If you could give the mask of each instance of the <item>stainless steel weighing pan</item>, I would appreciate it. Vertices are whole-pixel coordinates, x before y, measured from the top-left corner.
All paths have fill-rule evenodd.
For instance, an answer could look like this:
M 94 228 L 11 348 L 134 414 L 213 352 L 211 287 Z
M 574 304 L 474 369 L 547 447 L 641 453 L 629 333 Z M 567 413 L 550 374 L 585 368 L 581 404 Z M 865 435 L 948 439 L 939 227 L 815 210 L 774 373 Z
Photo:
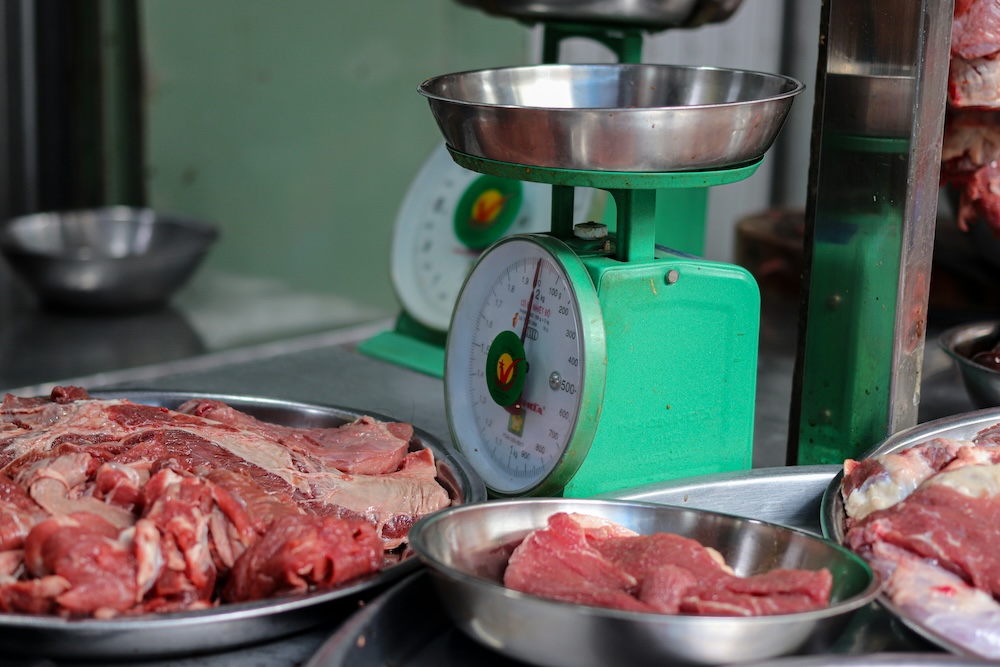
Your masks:
M 723 21 L 729 18 L 740 5 L 743 0 L 457 0 L 462 4 L 478 8 L 495 15 L 513 18 L 528 22 L 549 21 L 635 27 L 649 30 L 696 27 L 705 23 Z
M 411 545 L 427 566 L 448 615 L 463 632 L 508 657 L 547 667 L 570 666 L 693 664 L 704 665 L 761 660 L 802 650 L 821 650 L 837 637 L 853 613 L 876 597 L 880 583 L 866 564 L 851 552 L 809 534 L 780 526 L 719 513 L 638 502 L 550 499 L 495 501 L 442 510 L 417 522 L 411 530 Z M 550 515 L 563 511 L 600 516 L 644 534 L 667 532 L 683 535 L 717 549 L 740 576 L 779 567 L 815 569 L 828 567 L 835 578 L 830 608 L 795 614 L 750 618 L 676 616 L 621 611 L 552 601 L 506 589 L 500 581 L 510 553 L 529 531 L 544 527 Z
M 54 658 L 123 660 L 137 658 L 170 657 L 228 649 L 281 637 L 346 616 L 357 609 L 359 601 L 419 568 L 420 562 L 412 556 L 370 577 L 344 587 L 306 595 L 219 606 L 208 610 L 114 618 L 110 620 L 85 619 L 71 620 L 48 616 L 0 614 L 0 652 Z M 352 421 L 363 414 L 386 421 L 395 421 L 371 412 L 273 399 L 213 394 L 124 390 L 91 392 L 93 398 L 126 398 L 134 402 L 173 408 L 190 399 L 212 399 L 222 401 L 261 420 L 296 427 L 334 427 Z M 486 499 L 485 487 L 466 462 L 443 447 L 437 439 L 415 427 L 410 449 L 431 448 L 437 462 L 438 480 L 448 491 L 454 503 L 478 502 Z
M 901 451 L 936 438 L 970 440 L 979 432 L 1000 423 L 1000 408 L 989 408 L 930 421 L 899 432 L 886 439 L 861 458 L 869 458 Z M 821 524 L 824 537 L 843 545 L 845 539 L 844 522 L 846 516 L 841 489 L 843 470 L 830 481 L 821 501 Z M 959 655 L 971 655 L 967 649 L 930 628 L 895 605 L 885 596 L 881 596 L 878 602 L 910 629 L 941 648 Z
M 480 70 L 445 75 L 425 80 L 418 89 L 426 98 L 447 144 L 454 150 L 476 157 L 528 166 L 614 172 L 667 172 L 718 169 L 750 164 L 761 159 L 779 133 L 795 96 L 805 88 L 800 82 L 785 76 L 741 70 L 644 64 L 609 64 L 605 65 L 541 65 Z

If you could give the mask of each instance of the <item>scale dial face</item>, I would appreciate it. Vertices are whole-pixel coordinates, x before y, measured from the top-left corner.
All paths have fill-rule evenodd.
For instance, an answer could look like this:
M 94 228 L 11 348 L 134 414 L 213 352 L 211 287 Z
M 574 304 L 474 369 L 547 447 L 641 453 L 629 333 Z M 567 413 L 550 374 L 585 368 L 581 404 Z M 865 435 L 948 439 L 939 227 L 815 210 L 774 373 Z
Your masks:
M 466 170 L 453 161 L 444 144 L 440 144 L 421 169 L 404 198 L 396 219 L 391 256 L 391 275 L 395 290 L 405 311 L 422 325 L 436 331 L 446 331 L 463 281 L 482 251 L 499 238 L 510 234 L 549 231 L 551 215 L 551 186 L 503 179 Z M 575 200 L 575 222 L 583 222 L 593 199 L 593 191 L 578 188 Z
M 603 320 L 596 291 L 584 264 L 562 241 L 543 235 L 521 235 L 504 238 L 485 252 L 467 278 L 455 307 L 446 350 L 445 375 L 446 406 L 450 429 L 459 448 L 494 496 L 549 495 L 561 490 L 583 462 L 596 431 L 605 386 L 606 350 Z

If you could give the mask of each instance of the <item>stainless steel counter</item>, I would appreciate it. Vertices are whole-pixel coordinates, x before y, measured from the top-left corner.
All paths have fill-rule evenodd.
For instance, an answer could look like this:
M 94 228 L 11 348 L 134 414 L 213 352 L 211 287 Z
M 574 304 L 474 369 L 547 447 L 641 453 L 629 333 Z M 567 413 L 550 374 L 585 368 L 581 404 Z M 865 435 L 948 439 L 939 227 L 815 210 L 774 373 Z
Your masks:
M 390 316 L 390 311 L 367 307 L 344 298 L 304 292 L 266 278 L 202 271 L 172 299 L 167 307 L 150 311 L 98 315 L 58 312 L 38 308 L 29 293 L 10 281 L 5 264 L 0 260 L 0 392 L 48 386 L 69 379 L 78 379 L 87 386 L 117 382 L 121 378 L 145 378 L 178 373 L 185 369 L 230 363 L 307 346 L 315 347 L 344 339 L 339 330 Z

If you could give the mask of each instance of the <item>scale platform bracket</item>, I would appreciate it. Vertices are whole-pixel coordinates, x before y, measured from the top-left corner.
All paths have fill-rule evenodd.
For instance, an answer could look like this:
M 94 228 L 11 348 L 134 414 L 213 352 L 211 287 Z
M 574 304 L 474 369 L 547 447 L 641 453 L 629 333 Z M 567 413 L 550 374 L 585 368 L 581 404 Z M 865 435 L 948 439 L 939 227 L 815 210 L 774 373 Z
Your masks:
M 605 323 L 608 367 L 604 403 L 595 438 L 582 465 L 563 491 L 567 497 L 585 497 L 674 478 L 747 469 L 751 468 L 760 312 L 760 294 L 755 279 L 742 267 L 710 261 L 680 253 L 662 252 L 652 261 L 623 263 L 601 255 L 583 258 L 598 291 Z
M 381 332 L 359 343 L 357 347 L 358 351 L 369 356 L 396 364 L 433 377 L 442 378 L 444 372 L 445 336 L 444 332 L 435 332 L 419 324 L 404 312 L 398 316 L 394 329 Z

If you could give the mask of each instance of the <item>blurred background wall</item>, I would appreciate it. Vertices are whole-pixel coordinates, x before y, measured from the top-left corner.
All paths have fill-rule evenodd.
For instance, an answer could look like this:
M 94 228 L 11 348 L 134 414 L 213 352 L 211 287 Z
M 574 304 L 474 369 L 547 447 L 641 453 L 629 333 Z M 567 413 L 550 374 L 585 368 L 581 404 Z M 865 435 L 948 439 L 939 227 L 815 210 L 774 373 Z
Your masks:
M 116 203 L 141 204 L 202 217 L 220 224 L 224 235 L 207 262 L 207 270 L 277 281 L 294 291 L 334 294 L 392 312 L 396 305 L 387 270 L 392 226 L 407 186 L 440 138 L 417 86 L 424 78 L 452 71 L 535 62 L 539 56 L 540 30 L 464 7 L 451 0 L 370 0 L 348 3 L 317 0 L 4 0 L 0 98 L 0 216 L 35 210 Z M 814 73 L 819 4 L 791 0 L 749 0 L 724 24 L 653 34 L 645 40 L 644 61 L 736 67 L 791 74 L 810 84 Z M 734 226 L 739 218 L 774 205 L 804 205 L 812 90 L 798 98 L 787 126 L 759 172 L 745 182 L 716 189 L 711 195 L 705 255 L 732 262 Z M 609 54 L 590 43 L 568 43 L 562 60 L 579 62 L 609 60 Z

